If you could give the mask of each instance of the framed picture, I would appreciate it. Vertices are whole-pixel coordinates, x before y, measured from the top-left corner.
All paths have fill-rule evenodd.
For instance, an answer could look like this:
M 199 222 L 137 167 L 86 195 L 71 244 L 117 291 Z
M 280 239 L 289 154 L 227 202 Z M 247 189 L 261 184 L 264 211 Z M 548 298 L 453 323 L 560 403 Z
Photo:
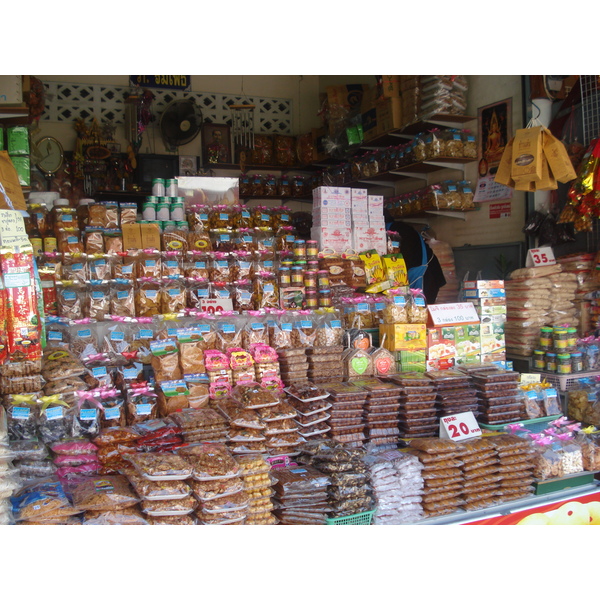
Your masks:
M 508 98 L 501 101 L 482 107 L 478 109 L 478 156 L 479 162 L 478 173 L 481 178 L 490 175 L 495 175 L 506 145 L 512 136 L 512 98 Z
M 113 154 L 117 154 L 119 153 L 121 149 L 121 145 L 120 143 L 112 142 L 107 142 L 106 146 L 110 151 Z
M 179 177 L 190 176 L 195 176 L 197 173 L 197 157 L 189 155 L 183 155 L 179 157 Z
M 202 152 L 202 162 L 203 166 L 209 166 L 212 164 L 227 164 L 232 162 L 231 144 L 230 125 L 204 123 L 202 126 L 201 138 Z

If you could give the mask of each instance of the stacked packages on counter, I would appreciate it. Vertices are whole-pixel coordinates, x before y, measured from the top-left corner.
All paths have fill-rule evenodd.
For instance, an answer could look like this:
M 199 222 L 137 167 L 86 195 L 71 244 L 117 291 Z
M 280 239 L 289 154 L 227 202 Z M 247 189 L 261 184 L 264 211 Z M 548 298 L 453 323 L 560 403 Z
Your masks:
M 563 272 L 561 266 L 557 265 L 518 269 L 512 272 L 505 284 L 508 315 L 505 330 L 507 351 L 522 356 L 530 356 L 537 346 L 540 328 L 546 325 L 578 325 L 578 317 L 575 299 L 577 288 L 577 276 L 573 273 Z
M 422 463 L 414 456 L 394 450 L 368 455 L 366 461 L 369 473 L 369 479 L 376 505 L 376 512 L 374 518 L 374 525 L 412 523 L 425 517 L 421 503 L 424 486 L 421 473 L 423 469 Z
M 326 475 L 310 465 L 292 467 L 284 469 L 274 469 L 272 472 L 275 482 L 273 486 L 275 506 L 274 514 L 281 524 L 294 525 L 304 524 L 309 525 L 325 525 L 329 509 L 327 488 L 330 484 L 330 478 Z
M 370 510 L 372 506 L 371 490 L 368 484 L 367 469 L 365 463 L 366 450 L 358 448 L 348 448 L 341 444 L 329 441 L 308 443 L 303 450 L 302 460 L 311 465 L 329 477 L 330 484 L 328 488 L 330 518 L 335 518 L 359 514 Z

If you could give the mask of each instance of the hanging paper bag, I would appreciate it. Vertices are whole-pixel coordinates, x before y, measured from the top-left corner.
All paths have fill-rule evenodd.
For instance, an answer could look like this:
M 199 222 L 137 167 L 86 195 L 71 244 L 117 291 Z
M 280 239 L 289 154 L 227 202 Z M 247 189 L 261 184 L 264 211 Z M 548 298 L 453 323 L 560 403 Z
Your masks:
M 27 209 L 22 189 L 19 180 L 17 172 L 9 156 L 7 151 L 0 151 L 0 209 L 11 210 L 20 210 L 24 211 Z

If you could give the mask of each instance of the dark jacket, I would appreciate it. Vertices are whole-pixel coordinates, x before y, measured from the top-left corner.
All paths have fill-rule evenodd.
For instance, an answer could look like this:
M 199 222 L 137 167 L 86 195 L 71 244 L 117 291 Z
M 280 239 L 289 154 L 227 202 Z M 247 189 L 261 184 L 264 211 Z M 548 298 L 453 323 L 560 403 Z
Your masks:
M 409 224 L 399 221 L 393 221 L 386 226 L 388 230 L 397 232 L 401 235 L 400 249 L 408 269 L 422 265 L 422 249 L 419 238 L 420 234 Z M 423 279 L 424 282 L 423 289 L 428 304 L 434 304 L 439 291 L 446 283 L 446 281 L 439 261 L 429 246 L 425 243 L 427 255 L 428 266 Z

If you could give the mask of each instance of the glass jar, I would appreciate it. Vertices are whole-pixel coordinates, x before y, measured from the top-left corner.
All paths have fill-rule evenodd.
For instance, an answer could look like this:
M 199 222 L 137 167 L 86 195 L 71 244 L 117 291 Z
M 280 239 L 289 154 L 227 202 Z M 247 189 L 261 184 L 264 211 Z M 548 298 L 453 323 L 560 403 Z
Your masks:
M 545 370 L 556 374 L 557 368 L 557 357 L 556 353 L 550 352 L 546 352 L 545 357 Z
M 540 336 L 539 343 L 541 348 L 547 349 L 551 349 L 553 346 L 553 329 L 550 327 L 542 327 L 540 331 Z
M 317 273 L 317 284 L 319 289 L 329 289 L 330 285 L 329 272 L 326 270 L 319 270 Z
M 318 291 L 318 302 L 319 306 L 324 308 L 333 306 L 332 305 L 331 289 L 322 289 Z
M 305 298 L 305 305 L 307 309 L 314 309 L 318 308 L 318 301 L 317 292 L 309 290 L 310 291 L 306 291 Z
M 311 290 L 314 289 L 316 292 L 317 286 L 317 271 L 308 271 L 308 270 L 304 272 L 304 287 Z
M 534 350 L 533 356 L 534 358 L 533 364 L 534 368 L 540 370 L 544 370 L 546 365 L 545 358 L 545 354 L 546 354 L 544 350 Z
M 568 335 L 567 328 L 555 327 L 553 330 L 554 350 L 565 350 L 568 346 Z
M 294 257 L 301 260 L 306 259 L 306 245 L 305 241 L 301 239 L 295 240 L 293 249 Z
M 308 259 L 318 257 L 319 248 L 318 246 L 318 242 L 315 240 L 307 240 L 306 243 L 306 255 Z
M 562 353 L 557 355 L 557 374 L 559 375 L 570 374 L 572 371 L 571 354 L 567 353 Z
M 280 288 L 285 288 L 290 287 L 291 283 L 291 271 L 290 267 L 280 267 L 279 274 Z
M 291 267 L 291 283 L 293 287 L 303 286 L 304 281 L 304 274 L 302 266 L 295 265 Z
M 567 348 L 571 349 L 575 349 L 577 346 L 577 340 L 578 336 L 577 334 L 578 332 L 576 327 L 568 327 L 567 330 Z
M 571 367 L 572 373 L 578 373 L 583 372 L 583 356 L 581 352 L 572 352 L 571 355 Z

